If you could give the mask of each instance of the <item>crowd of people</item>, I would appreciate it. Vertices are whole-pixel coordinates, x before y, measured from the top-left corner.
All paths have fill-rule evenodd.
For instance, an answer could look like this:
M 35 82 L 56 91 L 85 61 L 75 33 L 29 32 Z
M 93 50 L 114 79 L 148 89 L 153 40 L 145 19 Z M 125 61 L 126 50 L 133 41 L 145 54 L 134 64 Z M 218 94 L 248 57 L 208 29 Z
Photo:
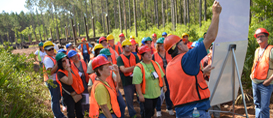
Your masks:
M 115 118 L 117 117 L 124 118 L 126 106 L 130 117 L 137 118 L 137 113 L 134 104 L 134 94 L 136 93 L 140 109 L 140 115 L 144 118 L 152 118 L 156 113 L 156 117 L 161 117 L 161 106 L 164 100 L 166 101 L 166 111 L 171 115 L 176 115 L 177 118 L 189 118 L 193 117 L 210 118 L 211 114 L 207 111 L 211 108 L 209 99 L 210 93 L 207 84 L 211 72 L 212 45 L 217 35 L 219 22 L 219 17 L 222 8 L 216 0 L 212 7 L 213 14 L 211 24 L 204 36 L 197 41 L 191 42 L 187 39 L 191 36 L 186 33 L 182 33 L 181 37 L 163 32 L 162 37 L 158 37 L 155 33 L 148 37 L 143 37 L 140 46 L 133 35 L 127 40 L 122 32 L 119 36 L 119 41 L 115 44 L 114 36 L 110 34 L 106 37 L 100 37 L 94 47 L 83 38 L 77 48 L 71 43 L 66 44 L 66 49 L 57 49 L 55 44 L 49 40 L 44 43 L 39 43 L 39 49 L 35 53 L 35 60 L 43 66 L 44 80 L 51 94 L 51 105 L 53 113 L 56 118 L 62 118 L 66 117 L 71 118 L 83 118 L 87 113 L 90 118 Z M 255 57 L 252 74 L 254 102 L 256 107 L 256 117 L 263 118 L 269 117 L 269 110 L 270 98 L 272 91 L 273 72 L 271 68 L 272 63 L 271 59 L 273 59 L 271 55 L 272 46 L 267 43 L 269 34 L 265 29 L 261 28 L 256 31 L 254 36 L 257 40 L 260 46 L 255 53 Z M 59 100 L 62 99 L 62 103 L 67 112 L 67 117 L 61 112 Z M 120 91 L 121 85 L 124 91 L 125 101 Z M 194 109 L 198 110 L 198 116 L 193 113 Z M 216 117 L 220 117 L 220 114 L 212 114 Z

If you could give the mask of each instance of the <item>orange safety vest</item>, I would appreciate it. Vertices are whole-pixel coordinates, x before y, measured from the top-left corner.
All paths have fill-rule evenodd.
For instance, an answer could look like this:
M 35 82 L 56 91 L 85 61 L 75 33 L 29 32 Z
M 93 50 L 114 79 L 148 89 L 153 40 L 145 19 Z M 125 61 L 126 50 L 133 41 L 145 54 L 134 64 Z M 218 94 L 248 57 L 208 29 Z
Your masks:
M 87 73 L 87 66 L 84 60 L 81 59 L 80 62 L 81 60 L 83 70 L 84 72 L 86 82 L 88 83 L 89 79 L 89 77 Z M 71 67 L 76 69 L 78 74 L 78 72 L 79 72 L 73 61 L 71 61 Z
M 120 48 L 121 52 L 123 52 L 121 43 L 120 42 L 120 41 L 115 44 Z
M 257 48 L 255 52 L 255 54 L 252 70 L 251 79 L 255 79 L 254 78 L 259 80 L 263 80 L 267 79 L 268 73 L 269 70 L 273 70 L 270 68 L 269 69 L 270 58 L 270 54 L 271 50 L 273 47 L 272 45 L 268 45 L 264 51 L 261 57 L 259 57 L 259 49 L 261 48 Z
M 119 53 L 119 46 L 116 45 L 114 45 L 114 49 L 118 53 L 118 55 L 120 55 L 120 53 Z M 112 47 L 112 46 L 111 46 Z M 113 48 L 112 49 L 113 49 Z
M 137 55 L 139 58 L 140 61 L 141 59 L 141 55 L 137 53 Z
M 88 52 L 88 54 L 90 54 L 89 47 L 88 43 L 85 44 Z M 83 42 L 81 45 L 82 55 L 83 53 Z
M 146 85 L 145 70 L 142 64 L 140 63 L 138 63 L 137 66 L 138 67 L 140 68 L 142 73 L 142 77 L 141 90 L 143 94 L 145 94 L 146 86 Z M 160 67 L 156 64 L 156 61 L 155 63 L 152 59 L 151 62 L 155 70 L 159 77 L 159 86 L 162 87 L 163 87 L 163 83 L 161 75 Z
M 105 80 L 109 85 L 111 88 L 116 88 L 117 84 L 118 83 L 114 81 L 113 76 L 113 72 L 111 69 L 110 74 L 110 76 L 105 79 L 107 80 Z M 95 73 L 93 73 L 88 76 L 91 78 L 92 82 L 94 82 L 97 76 Z M 115 89 L 115 94 L 117 92 Z
M 120 55 L 121 58 L 123 62 L 125 67 L 131 67 L 136 65 L 136 56 L 135 58 L 134 54 L 130 53 L 130 60 L 128 60 L 128 58 L 123 54 Z M 125 76 L 129 76 L 134 72 L 127 72 L 129 73 L 124 73 Z
M 105 86 L 107 89 L 110 96 L 111 104 L 112 109 L 114 113 L 117 117 L 121 117 L 121 114 L 119 104 L 117 100 L 117 96 L 114 91 L 115 91 L 115 89 L 110 87 L 111 86 L 109 86 L 98 80 L 95 80 L 91 90 L 91 93 L 89 99 L 90 102 L 89 117 L 94 118 L 98 118 L 100 113 L 100 107 L 97 102 L 95 98 L 95 90 L 97 86 L 101 84 Z
M 44 82 L 45 82 L 49 79 L 48 76 L 45 66 L 44 64 L 43 66 L 43 70 Z M 53 61 L 54 65 L 56 64 L 56 60 L 50 56 L 46 55 L 45 56 L 43 60 L 44 63 L 44 59 L 47 57 L 48 57 Z
M 163 60 L 157 51 L 155 54 L 154 52 L 154 57 L 155 61 L 159 64 L 164 73 L 165 75 L 166 73 L 166 72 L 163 66 Z M 170 54 L 166 53 L 165 55 L 166 61 L 167 59 L 167 65 L 172 59 L 172 58 Z
M 73 81 L 72 85 L 71 85 L 74 90 L 77 94 L 81 94 L 84 90 L 85 89 L 83 85 L 83 83 L 81 79 L 81 78 L 77 72 L 78 71 L 74 68 L 71 68 L 72 72 L 73 70 L 72 77 Z M 62 85 L 60 81 L 57 76 L 56 74 L 56 80 L 57 82 L 60 86 L 60 91 L 62 97 Z M 68 72 L 67 70 L 63 70 L 59 69 L 58 72 L 62 72 L 63 73 L 68 77 Z
M 107 48 L 110 50 L 112 61 L 113 64 L 117 64 L 116 56 L 115 55 L 115 51 L 110 47 Z
M 208 88 L 207 84 L 203 76 L 203 74 L 201 70 L 200 70 L 198 74 L 194 76 L 186 74 L 181 66 L 181 60 L 183 57 L 185 53 L 182 53 L 173 58 L 168 64 L 168 65 L 166 69 L 166 75 L 169 86 L 170 94 L 170 98 L 173 103 L 175 107 L 178 106 L 184 105 L 190 103 L 197 102 L 205 100 L 208 100 L 210 96 L 210 92 Z

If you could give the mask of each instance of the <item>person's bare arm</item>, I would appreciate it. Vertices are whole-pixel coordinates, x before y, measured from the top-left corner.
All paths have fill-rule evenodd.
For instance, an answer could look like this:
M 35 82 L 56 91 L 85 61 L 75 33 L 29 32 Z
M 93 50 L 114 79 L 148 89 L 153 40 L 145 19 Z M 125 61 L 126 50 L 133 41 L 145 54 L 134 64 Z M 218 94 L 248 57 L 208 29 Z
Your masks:
M 211 24 L 208 30 L 205 38 L 203 42 L 204 42 L 205 48 L 207 49 L 211 46 L 212 42 L 214 42 L 216 38 L 218 31 L 219 22 L 219 18 L 222 8 L 219 3 L 220 2 L 214 1 L 212 8 L 213 14 Z
M 110 111 L 107 106 L 107 104 L 103 105 L 100 105 L 101 109 L 102 109 L 103 113 L 106 117 L 107 118 L 112 118 L 111 112 Z
M 142 93 L 141 89 L 141 85 L 139 84 L 137 84 L 135 85 L 137 93 L 139 96 L 139 101 L 141 102 L 145 102 L 145 99 Z
M 53 68 L 49 68 L 46 70 L 50 72 L 50 75 L 54 75 L 52 74 L 56 73 L 57 69 L 58 69 L 58 65 L 56 63 Z
M 122 72 L 124 73 L 133 72 L 135 66 L 130 67 L 120 66 L 121 73 Z
M 90 95 L 91 93 L 92 86 L 88 86 L 88 91 Z
M 36 62 L 37 60 L 39 62 L 38 56 L 36 54 L 34 58 Z

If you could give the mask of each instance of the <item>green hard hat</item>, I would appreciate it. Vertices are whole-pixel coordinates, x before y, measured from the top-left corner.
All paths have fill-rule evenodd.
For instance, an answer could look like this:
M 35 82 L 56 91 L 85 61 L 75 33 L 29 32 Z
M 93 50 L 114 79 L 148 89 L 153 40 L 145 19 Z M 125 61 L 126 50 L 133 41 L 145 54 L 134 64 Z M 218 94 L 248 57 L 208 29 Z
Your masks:
M 151 41 L 153 40 L 149 37 L 146 37 L 145 39 L 145 43 L 147 41 Z
M 61 52 L 60 52 L 56 54 L 56 61 L 58 61 L 67 56 L 67 55 Z
M 98 38 L 97 43 L 99 43 L 99 39 Z
M 40 48 L 41 47 L 43 46 L 43 42 L 41 42 L 38 44 Z
M 166 38 L 162 37 L 160 38 L 155 42 L 158 44 L 163 44 L 164 43 L 164 39 Z
M 108 48 L 104 48 L 100 50 L 100 54 L 104 54 L 108 56 L 111 56 L 111 54 Z

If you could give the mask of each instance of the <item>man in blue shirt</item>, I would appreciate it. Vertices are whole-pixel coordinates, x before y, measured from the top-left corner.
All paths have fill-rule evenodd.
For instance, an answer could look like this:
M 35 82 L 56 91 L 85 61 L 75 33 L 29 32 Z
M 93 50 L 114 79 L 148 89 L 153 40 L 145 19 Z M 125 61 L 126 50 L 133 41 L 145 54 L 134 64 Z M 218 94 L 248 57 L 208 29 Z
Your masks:
M 80 51 L 81 53 L 82 51 L 82 55 L 83 57 L 85 62 L 88 63 L 90 60 L 90 56 L 91 50 L 93 46 L 85 40 L 85 38 L 82 39 L 82 44 L 79 45 L 78 48 Z

